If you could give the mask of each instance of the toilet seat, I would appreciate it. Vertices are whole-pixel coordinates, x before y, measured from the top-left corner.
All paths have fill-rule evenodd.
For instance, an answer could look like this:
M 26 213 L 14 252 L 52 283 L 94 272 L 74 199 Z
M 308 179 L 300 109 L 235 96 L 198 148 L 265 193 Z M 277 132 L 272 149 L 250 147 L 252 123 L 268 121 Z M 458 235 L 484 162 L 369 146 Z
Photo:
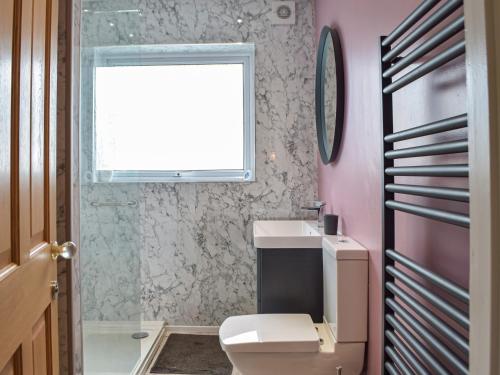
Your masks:
M 279 352 L 288 353 L 297 352 L 306 353 L 319 352 L 320 344 L 319 336 L 309 315 L 305 314 L 257 314 L 253 315 L 234 316 L 225 320 L 221 326 L 219 332 L 220 342 L 224 351 L 229 352 Z

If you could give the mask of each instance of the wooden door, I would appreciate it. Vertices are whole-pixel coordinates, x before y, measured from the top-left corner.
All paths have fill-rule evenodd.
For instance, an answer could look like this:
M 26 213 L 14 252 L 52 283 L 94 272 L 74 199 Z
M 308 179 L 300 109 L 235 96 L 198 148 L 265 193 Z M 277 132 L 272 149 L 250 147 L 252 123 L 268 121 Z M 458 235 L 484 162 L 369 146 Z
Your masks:
M 55 153 L 56 85 L 57 21 L 57 0 L 0 0 L 0 375 L 34 374 L 39 375 L 58 374 L 57 315 L 57 304 L 52 294 L 51 282 L 56 281 L 56 261 L 52 260 L 50 243 L 55 239 L 55 180 L 56 174 Z

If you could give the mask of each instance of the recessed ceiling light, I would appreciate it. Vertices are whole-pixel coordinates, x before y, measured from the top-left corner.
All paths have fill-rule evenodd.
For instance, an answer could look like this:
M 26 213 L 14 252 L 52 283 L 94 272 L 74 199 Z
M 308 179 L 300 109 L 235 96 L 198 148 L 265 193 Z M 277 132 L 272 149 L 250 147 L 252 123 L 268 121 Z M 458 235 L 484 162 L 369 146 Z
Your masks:
M 134 35 L 135 34 L 131 33 L 130 32 L 129 37 L 133 38 L 131 37 L 134 37 Z
M 235 21 L 239 24 L 242 24 L 243 23 L 243 19 L 241 18 L 239 18 Z
M 109 22 L 109 26 L 112 27 L 116 26 L 115 25 L 113 22 Z

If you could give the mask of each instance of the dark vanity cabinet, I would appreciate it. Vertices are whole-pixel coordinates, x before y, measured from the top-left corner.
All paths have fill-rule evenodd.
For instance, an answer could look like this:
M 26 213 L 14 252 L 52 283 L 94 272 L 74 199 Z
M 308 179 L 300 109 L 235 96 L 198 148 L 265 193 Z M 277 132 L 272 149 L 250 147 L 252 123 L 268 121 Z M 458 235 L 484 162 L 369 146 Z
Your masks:
M 257 279 L 258 313 L 303 313 L 310 314 L 315 323 L 321 323 L 323 319 L 323 282 L 322 249 L 263 249 L 257 248 Z

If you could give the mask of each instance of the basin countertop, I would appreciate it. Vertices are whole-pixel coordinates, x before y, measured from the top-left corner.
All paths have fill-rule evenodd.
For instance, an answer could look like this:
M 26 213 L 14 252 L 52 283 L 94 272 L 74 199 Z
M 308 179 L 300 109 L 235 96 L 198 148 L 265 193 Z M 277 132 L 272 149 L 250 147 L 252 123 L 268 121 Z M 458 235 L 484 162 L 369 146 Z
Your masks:
M 254 247 L 258 248 L 267 249 L 287 249 L 322 248 L 322 236 L 317 228 L 317 224 L 315 221 L 295 220 L 270 220 L 268 221 L 254 221 L 253 226 Z

